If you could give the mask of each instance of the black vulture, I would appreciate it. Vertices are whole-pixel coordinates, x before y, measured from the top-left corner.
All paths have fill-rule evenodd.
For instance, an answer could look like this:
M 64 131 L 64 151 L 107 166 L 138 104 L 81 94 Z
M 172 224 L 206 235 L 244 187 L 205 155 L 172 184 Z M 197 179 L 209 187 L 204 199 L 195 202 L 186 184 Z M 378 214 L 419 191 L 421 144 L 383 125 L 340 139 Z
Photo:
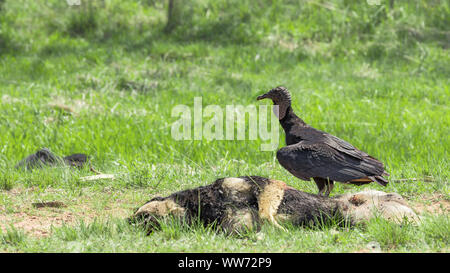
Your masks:
M 291 104 L 291 96 L 286 88 L 281 86 L 272 89 L 265 94 L 258 96 L 257 100 L 268 98 L 272 100 L 274 105 L 278 106 L 278 111 L 274 111 L 277 115 L 286 135 L 286 146 L 277 151 L 277 159 L 282 166 L 295 176 L 303 180 L 308 181 L 313 178 L 319 190 L 319 195 L 323 195 L 328 196 L 333 188 L 333 181 L 359 185 L 375 182 L 386 187 L 388 181 L 382 177 L 390 175 L 384 169 L 383 163 L 345 141 L 328 133 L 318 130 L 308 125 L 294 113 Z

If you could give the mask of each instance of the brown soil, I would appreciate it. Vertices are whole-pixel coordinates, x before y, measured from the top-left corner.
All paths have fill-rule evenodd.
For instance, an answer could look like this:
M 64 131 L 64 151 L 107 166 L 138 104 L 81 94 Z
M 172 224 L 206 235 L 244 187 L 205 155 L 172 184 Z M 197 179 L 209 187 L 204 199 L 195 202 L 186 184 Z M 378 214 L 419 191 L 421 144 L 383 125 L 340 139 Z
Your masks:
M 450 200 L 446 199 L 444 195 L 440 194 L 434 194 L 430 195 L 421 195 L 421 201 L 408 202 L 411 207 L 419 214 L 443 214 L 450 213 Z
M 72 226 L 78 224 L 81 220 L 85 223 L 91 222 L 95 219 L 102 221 L 112 217 L 125 218 L 131 214 L 130 204 L 123 200 L 116 200 L 105 205 L 99 205 L 96 201 L 95 196 L 83 196 L 74 200 L 62 200 L 64 201 L 55 200 L 47 202 L 33 202 L 33 197 L 29 197 L 30 193 L 35 190 L 31 188 L 26 189 L 13 189 L 6 192 L 14 205 L 10 207 L 0 206 L 0 230 L 4 232 L 12 226 L 17 229 L 22 230 L 28 235 L 40 237 L 50 235 L 52 226 L 57 227 L 64 225 Z M 51 191 L 54 189 L 47 189 Z

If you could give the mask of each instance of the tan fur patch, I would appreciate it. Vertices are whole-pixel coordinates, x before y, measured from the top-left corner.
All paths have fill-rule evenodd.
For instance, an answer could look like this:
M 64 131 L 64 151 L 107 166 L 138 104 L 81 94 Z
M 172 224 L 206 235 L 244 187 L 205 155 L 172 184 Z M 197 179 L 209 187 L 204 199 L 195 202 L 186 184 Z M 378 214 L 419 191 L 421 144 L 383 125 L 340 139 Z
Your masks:
M 168 200 L 158 201 L 153 201 L 146 204 L 140 208 L 139 209 L 136 213 L 136 214 L 145 213 L 154 214 L 160 216 L 174 215 L 177 216 L 184 216 L 185 210 L 185 209 L 177 204 L 172 200 L 170 199 L 166 199 Z
M 227 231 L 240 231 L 244 229 L 253 229 L 254 227 L 254 221 L 252 213 L 252 210 L 249 208 L 245 208 L 238 210 L 234 210 L 230 208 L 227 208 L 226 213 L 226 218 L 224 226 L 229 230 Z
M 250 182 L 249 184 L 246 180 L 239 178 L 226 178 L 222 183 L 222 187 L 230 199 L 237 202 L 247 202 L 252 196 L 251 187 L 252 189 Z
M 405 217 L 412 221 L 419 221 L 420 219 L 412 209 L 408 207 L 404 199 L 398 193 L 389 193 L 373 190 L 368 190 L 354 194 L 345 194 L 335 198 L 342 201 L 341 207 L 345 215 L 349 216 L 357 222 L 361 222 L 366 221 L 374 217 L 377 213 L 386 219 L 392 220 L 400 223 Z
M 259 196 L 258 204 L 259 208 L 259 215 L 261 219 L 266 219 L 273 224 L 278 227 L 284 230 L 277 222 L 275 218 L 279 206 L 284 196 L 284 192 L 287 187 L 285 183 L 281 181 L 271 179 L 269 183 L 265 186 L 263 190 Z
M 225 178 L 222 184 L 222 187 L 225 189 L 233 191 L 242 192 L 246 192 L 250 190 L 252 186 L 243 179 L 239 178 L 235 178 L 231 177 L 233 178 Z

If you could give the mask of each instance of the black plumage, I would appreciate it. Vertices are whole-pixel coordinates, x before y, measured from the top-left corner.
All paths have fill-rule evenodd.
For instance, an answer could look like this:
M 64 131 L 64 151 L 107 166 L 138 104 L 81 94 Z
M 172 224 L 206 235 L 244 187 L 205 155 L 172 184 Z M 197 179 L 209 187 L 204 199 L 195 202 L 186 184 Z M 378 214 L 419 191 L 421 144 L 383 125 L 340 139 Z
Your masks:
M 58 166 L 67 165 L 72 167 L 83 168 L 88 161 L 88 156 L 85 154 L 73 154 L 65 157 L 61 157 L 53 153 L 47 148 L 42 148 L 35 153 L 28 156 L 19 162 L 14 168 L 20 169 L 18 168 L 23 168 L 31 170 L 31 169 L 40 168 L 44 166 Z M 95 171 L 91 166 L 91 170 Z
M 386 186 L 388 182 L 382 175 L 389 175 L 384 169 L 383 163 L 345 141 L 327 133 L 316 129 L 308 125 L 294 113 L 291 104 L 291 98 L 287 89 L 283 87 L 278 87 L 271 90 L 267 93 L 258 97 L 258 100 L 269 98 L 273 101 L 274 105 L 278 107 L 278 116 L 280 123 L 284 130 L 286 135 L 286 146 L 277 151 L 277 159 L 282 166 L 295 176 L 303 180 L 309 181 L 312 177 L 319 188 L 319 194 L 328 196 L 332 189 L 334 181 L 359 185 L 375 182 L 381 185 Z

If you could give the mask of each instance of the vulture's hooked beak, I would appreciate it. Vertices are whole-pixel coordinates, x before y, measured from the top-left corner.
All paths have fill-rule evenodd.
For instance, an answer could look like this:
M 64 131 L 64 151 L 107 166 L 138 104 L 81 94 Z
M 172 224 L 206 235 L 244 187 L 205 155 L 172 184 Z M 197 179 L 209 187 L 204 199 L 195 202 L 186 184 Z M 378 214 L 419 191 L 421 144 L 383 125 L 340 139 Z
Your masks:
M 266 98 L 270 98 L 269 97 L 267 93 L 262 95 L 261 95 L 257 97 L 257 100 L 261 100 Z

